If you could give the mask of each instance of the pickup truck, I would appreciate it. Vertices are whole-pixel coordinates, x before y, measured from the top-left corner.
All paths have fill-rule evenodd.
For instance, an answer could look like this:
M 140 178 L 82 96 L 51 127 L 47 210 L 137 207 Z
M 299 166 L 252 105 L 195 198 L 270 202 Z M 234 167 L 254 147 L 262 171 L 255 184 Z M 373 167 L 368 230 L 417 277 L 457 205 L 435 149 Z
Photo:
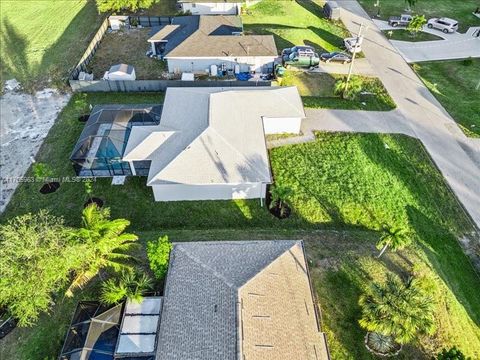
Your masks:
M 407 26 L 410 22 L 412 20 L 412 16 L 407 14 L 403 14 L 400 16 L 394 16 L 390 17 L 388 21 L 389 25 L 394 26 L 392 27 L 403 26 Z
M 320 59 L 318 53 L 316 53 L 314 48 L 309 46 L 295 46 L 291 48 L 283 49 L 282 54 L 282 62 L 284 66 L 288 67 L 292 66 L 297 67 L 315 67 L 319 65 Z

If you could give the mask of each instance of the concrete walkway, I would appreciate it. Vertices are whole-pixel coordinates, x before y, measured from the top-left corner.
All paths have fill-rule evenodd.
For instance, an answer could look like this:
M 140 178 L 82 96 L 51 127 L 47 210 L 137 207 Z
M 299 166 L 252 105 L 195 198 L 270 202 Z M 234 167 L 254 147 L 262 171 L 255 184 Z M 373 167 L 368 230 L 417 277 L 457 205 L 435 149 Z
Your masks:
M 445 34 L 439 30 L 431 29 L 424 26 L 423 31 L 443 38 L 443 40 L 425 41 L 418 42 L 390 40 L 392 44 L 402 55 L 407 62 L 410 63 L 426 61 L 445 60 L 462 59 L 470 57 L 480 57 L 480 37 L 475 36 L 480 27 L 470 27 L 465 34 L 459 33 Z M 385 21 L 375 19 L 373 21 L 380 30 L 397 30 L 402 28 L 396 28 L 391 26 Z
M 396 132 L 414 136 L 422 142 L 435 163 L 458 198 L 477 226 L 480 227 L 480 164 L 476 164 L 480 157 L 480 143 L 465 136 L 454 121 L 429 91 L 398 52 L 375 25 L 359 4 L 353 0 L 336 0 L 342 8 L 342 21 L 350 32 L 357 34 L 361 22 L 369 26 L 362 47 L 363 51 L 397 105 L 399 110 L 386 113 L 382 112 L 372 112 L 328 110 L 309 110 L 306 122 L 306 136 L 311 129 L 335 131 Z
M 310 72 L 318 72 L 336 74 L 348 74 L 350 64 L 330 63 L 320 62 L 319 66 L 315 69 Z M 372 67 L 369 61 L 365 57 L 360 59 L 356 59 L 354 65 L 353 72 L 354 74 L 370 76 L 376 76 L 375 70 Z

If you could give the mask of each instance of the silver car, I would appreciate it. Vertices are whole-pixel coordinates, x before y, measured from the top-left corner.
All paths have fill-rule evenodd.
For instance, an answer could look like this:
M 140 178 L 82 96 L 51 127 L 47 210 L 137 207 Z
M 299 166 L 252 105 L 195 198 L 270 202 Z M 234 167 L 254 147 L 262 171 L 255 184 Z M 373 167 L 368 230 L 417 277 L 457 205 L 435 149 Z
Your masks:
M 448 18 L 443 17 L 441 18 L 433 18 L 428 20 L 427 25 L 428 28 L 432 29 L 432 28 L 440 30 L 445 33 L 453 33 L 457 31 L 458 29 L 458 23 L 456 20 Z

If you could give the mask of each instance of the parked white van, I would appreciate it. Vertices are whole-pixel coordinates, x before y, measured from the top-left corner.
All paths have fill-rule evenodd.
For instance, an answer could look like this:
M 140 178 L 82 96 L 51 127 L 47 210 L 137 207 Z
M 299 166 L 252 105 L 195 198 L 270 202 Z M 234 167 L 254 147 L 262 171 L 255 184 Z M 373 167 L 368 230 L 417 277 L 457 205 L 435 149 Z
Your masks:
M 453 33 L 457 31 L 458 29 L 458 21 L 457 21 L 453 19 L 442 17 L 444 18 L 433 18 L 428 20 L 427 25 L 428 28 L 434 28 L 440 30 L 445 33 Z

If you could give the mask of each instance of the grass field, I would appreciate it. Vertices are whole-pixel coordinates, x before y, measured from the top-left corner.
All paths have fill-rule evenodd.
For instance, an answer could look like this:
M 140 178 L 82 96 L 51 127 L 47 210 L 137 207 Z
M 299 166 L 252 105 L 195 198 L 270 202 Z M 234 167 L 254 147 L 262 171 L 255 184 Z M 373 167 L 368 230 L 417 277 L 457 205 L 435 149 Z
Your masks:
M 263 1 L 248 9 L 248 13 L 242 16 L 244 27 L 246 33 L 265 34 L 272 34 L 275 38 L 276 45 L 279 51 L 284 48 L 290 47 L 303 44 L 312 46 L 320 51 L 324 50 L 329 51 L 337 50 L 343 43 L 343 38 L 348 36 L 348 32 L 340 22 L 334 23 L 323 18 L 321 5 L 325 2 L 317 0 L 311 1 L 307 0 L 289 1 L 263 0 Z
M 150 48 L 150 43 L 147 42 L 151 29 L 146 28 L 144 29 L 133 29 L 111 33 L 106 33 L 91 62 L 88 66 L 89 71 L 93 71 L 94 79 L 101 79 L 106 71 L 108 71 L 111 66 L 115 64 L 123 63 L 132 65 L 135 69 L 136 78 L 140 80 L 157 79 L 161 79 L 166 67 L 166 62 L 150 58 L 145 55 Z
M 480 5 L 477 0 L 460 0 L 456 1 L 446 0 L 422 0 L 417 2 L 413 9 L 413 13 L 424 14 L 427 19 L 434 17 L 447 17 L 455 19 L 459 21 L 459 32 L 465 32 L 470 26 L 480 26 L 480 20 L 471 13 Z M 398 16 L 406 11 L 405 1 L 387 0 L 379 0 L 380 6 L 380 19 L 387 19 L 391 16 Z M 378 9 L 375 5 L 378 0 L 359 0 L 360 3 L 370 16 L 375 17 L 377 13 Z
M 270 157 L 275 182 L 294 189 L 290 201 L 294 214 L 287 220 L 276 220 L 256 201 L 229 201 L 156 203 L 143 178 L 130 179 L 125 186 L 110 186 L 110 180 L 98 180 L 94 187 L 94 195 L 103 198 L 115 217 L 124 217 L 133 221 L 129 230 L 139 234 L 142 242 L 167 233 L 173 241 L 190 240 L 305 238 L 307 245 L 307 253 L 314 283 L 323 311 L 323 317 L 333 359 L 372 359 L 363 346 L 364 331 L 358 327 L 358 295 L 369 280 L 384 277 L 386 269 L 402 274 L 413 271 L 427 273 L 433 277 L 436 291 L 438 332 L 431 338 L 418 337 L 417 342 L 403 349 L 400 359 L 428 359 L 443 347 L 456 345 L 473 358 L 480 357 L 480 299 L 477 295 L 480 281 L 460 247 L 456 239 L 471 233 L 472 228 L 441 176 L 417 140 L 399 135 L 353 134 L 333 134 L 319 133 L 315 142 L 272 149 Z M 59 297 L 50 317 L 44 315 L 34 328 L 17 330 L 4 340 L 0 356 L 10 359 L 42 359 L 57 356 L 75 303 Z M 42 184 L 21 183 L 1 221 L 16 215 L 45 208 L 58 215 L 63 215 L 70 225 L 79 225 L 81 211 L 85 198 L 82 184 L 65 182 L 55 194 L 41 195 L 38 190 Z M 63 111 L 39 152 L 38 161 L 51 164 L 57 176 L 73 176 L 73 171 L 67 158 L 82 129 L 82 124 L 75 119 L 85 110 L 74 106 L 79 94 Z M 395 254 L 388 252 L 380 261 L 373 256 L 377 253 L 374 245 L 379 233 L 375 232 L 384 224 L 410 227 L 415 236 L 413 247 Z M 87 103 L 157 103 L 162 101 L 163 94 L 111 94 L 87 94 Z M 97 287 L 93 283 L 91 288 L 78 296 L 84 297 L 95 296 Z
M 479 99 L 480 95 L 480 59 L 470 59 L 461 61 L 446 61 L 424 62 L 415 65 L 414 68 L 429 89 L 461 127 L 467 136 L 480 137 L 480 103 Z
M 299 92 L 302 97 L 305 107 L 312 108 L 354 109 L 359 110 L 386 111 L 394 109 L 396 105 L 378 78 L 373 78 L 363 77 L 364 81 L 364 88 L 362 91 L 368 92 L 368 94 L 360 95 L 354 100 L 346 100 L 333 94 L 334 85 L 337 79 L 344 77 L 344 75 L 295 71 L 287 71 L 281 80 L 281 86 L 297 86 Z
M 423 32 L 419 32 L 413 37 L 410 32 L 404 29 L 397 29 L 399 30 L 386 31 L 382 31 L 388 39 L 395 40 L 414 42 L 426 41 L 430 41 L 443 40 L 443 38 L 429 33 Z
M 53 1 L 31 0 L 2 0 L 0 5 L 1 27 L 0 55 L 2 59 L 1 76 L 2 82 L 13 77 L 21 82 L 25 88 L 30 90 L 47 85 L 51 79 L 57 86 L 67 75 L 69 70 L 73 68 L 101 23 L 103 16 L 98 15 L 94 1 L 88 0 L 63 0 Z

